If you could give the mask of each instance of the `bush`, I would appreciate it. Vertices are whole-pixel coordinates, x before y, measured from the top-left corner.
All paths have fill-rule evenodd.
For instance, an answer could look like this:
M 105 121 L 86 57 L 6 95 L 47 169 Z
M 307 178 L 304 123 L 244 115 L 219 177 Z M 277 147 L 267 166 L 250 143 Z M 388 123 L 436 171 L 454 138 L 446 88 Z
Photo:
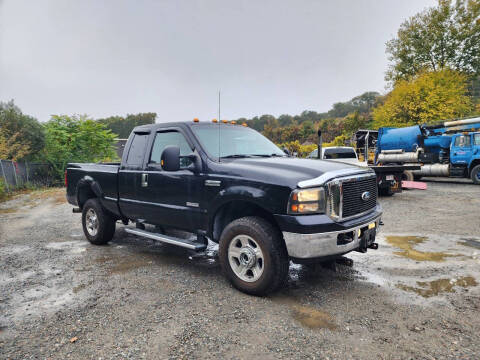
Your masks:
M 6 197 L 7 191 L 6 185 L 3 180 L 0 180 L 0 200 L 2 200 Z

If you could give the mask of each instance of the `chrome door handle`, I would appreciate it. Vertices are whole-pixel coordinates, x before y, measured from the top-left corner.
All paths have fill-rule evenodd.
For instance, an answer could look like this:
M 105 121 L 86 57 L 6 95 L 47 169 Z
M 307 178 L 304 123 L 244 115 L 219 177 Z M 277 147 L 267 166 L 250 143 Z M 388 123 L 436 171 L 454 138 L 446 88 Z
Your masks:
M 144 173 L 143 172 L 141 179 L 141 186 L 143 187 L 147 187 L 148 185 L 148 174 Z

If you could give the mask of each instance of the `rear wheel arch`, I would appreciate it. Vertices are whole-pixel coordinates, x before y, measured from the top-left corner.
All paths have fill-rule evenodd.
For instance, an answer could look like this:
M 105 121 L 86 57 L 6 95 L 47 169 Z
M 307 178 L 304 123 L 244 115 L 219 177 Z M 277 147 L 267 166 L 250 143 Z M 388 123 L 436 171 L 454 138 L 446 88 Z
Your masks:
M 102 198 L 102 192 L 99 184 L 90 178 L 84 178 L 79 181 L 77 187 L 77 202 L 79 207 L 82 208 L 87 201 L 92 198 Z

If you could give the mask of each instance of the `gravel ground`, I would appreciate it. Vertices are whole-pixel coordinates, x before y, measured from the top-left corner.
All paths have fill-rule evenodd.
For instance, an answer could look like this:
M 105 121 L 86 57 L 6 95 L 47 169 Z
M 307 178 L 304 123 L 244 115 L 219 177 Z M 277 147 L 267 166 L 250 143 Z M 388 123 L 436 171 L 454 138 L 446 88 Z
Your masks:
M 233 289 L 220 273 L 213 245 L 206 255 L 197 257 L 188 252 L 126 234 L 119 224 L 113 241 L 107 246 L 92 246 L 84 238 L 80 223 L 80 214 L 71 214 L 71 206 L 64 202 L 64 189 L 23 195 L 0 205 L 0 359 L 22 359 L 215 358 L 244 359 L 248 358 L 409 359 L 480 358 L 480 285 L 480 217 L 480 188 L 462 180 L 435 179 L 428 182 L 428 191 L 409 191 L 381 200 L 384 210 L 384 225 L 378 237 L 379 249 L 366 254 L 352 253 L 347 256 L 354 260 L 354 267 L 337 266 L 337 271 L 325 268 L 309 269 L 291 263 L 288 285 L 275 296 L 263 298 L 248 296 Z

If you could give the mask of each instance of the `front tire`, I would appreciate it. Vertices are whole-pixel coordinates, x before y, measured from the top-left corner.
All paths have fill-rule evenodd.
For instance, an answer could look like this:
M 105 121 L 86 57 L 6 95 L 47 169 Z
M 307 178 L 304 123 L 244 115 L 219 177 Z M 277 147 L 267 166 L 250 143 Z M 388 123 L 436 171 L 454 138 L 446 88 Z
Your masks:
M 472 180 L 474 184 L 479 185 L 480 185 L 480 165 L 476 165 L 472 170 L 470 174 Z
M 111 240 L 115 232 L 115 219 L 103 209 L 99 200 L 95 198 L 91 198 L 85 203 L 82 210 L 82 224 L 84 233 L 89 242 L 95 245 L 105 245 Z
M 280 288 L 285 282 L 287 278 L 289 263 L 287 251 L 280 232 L 266 220 L 258 217 L 245 217 L 233 221 L 225 227 L 220 238 L 219 251 L 219 259 L 223 272 L 235 288 L 248 294 L 260 296 L 266 295 Z

